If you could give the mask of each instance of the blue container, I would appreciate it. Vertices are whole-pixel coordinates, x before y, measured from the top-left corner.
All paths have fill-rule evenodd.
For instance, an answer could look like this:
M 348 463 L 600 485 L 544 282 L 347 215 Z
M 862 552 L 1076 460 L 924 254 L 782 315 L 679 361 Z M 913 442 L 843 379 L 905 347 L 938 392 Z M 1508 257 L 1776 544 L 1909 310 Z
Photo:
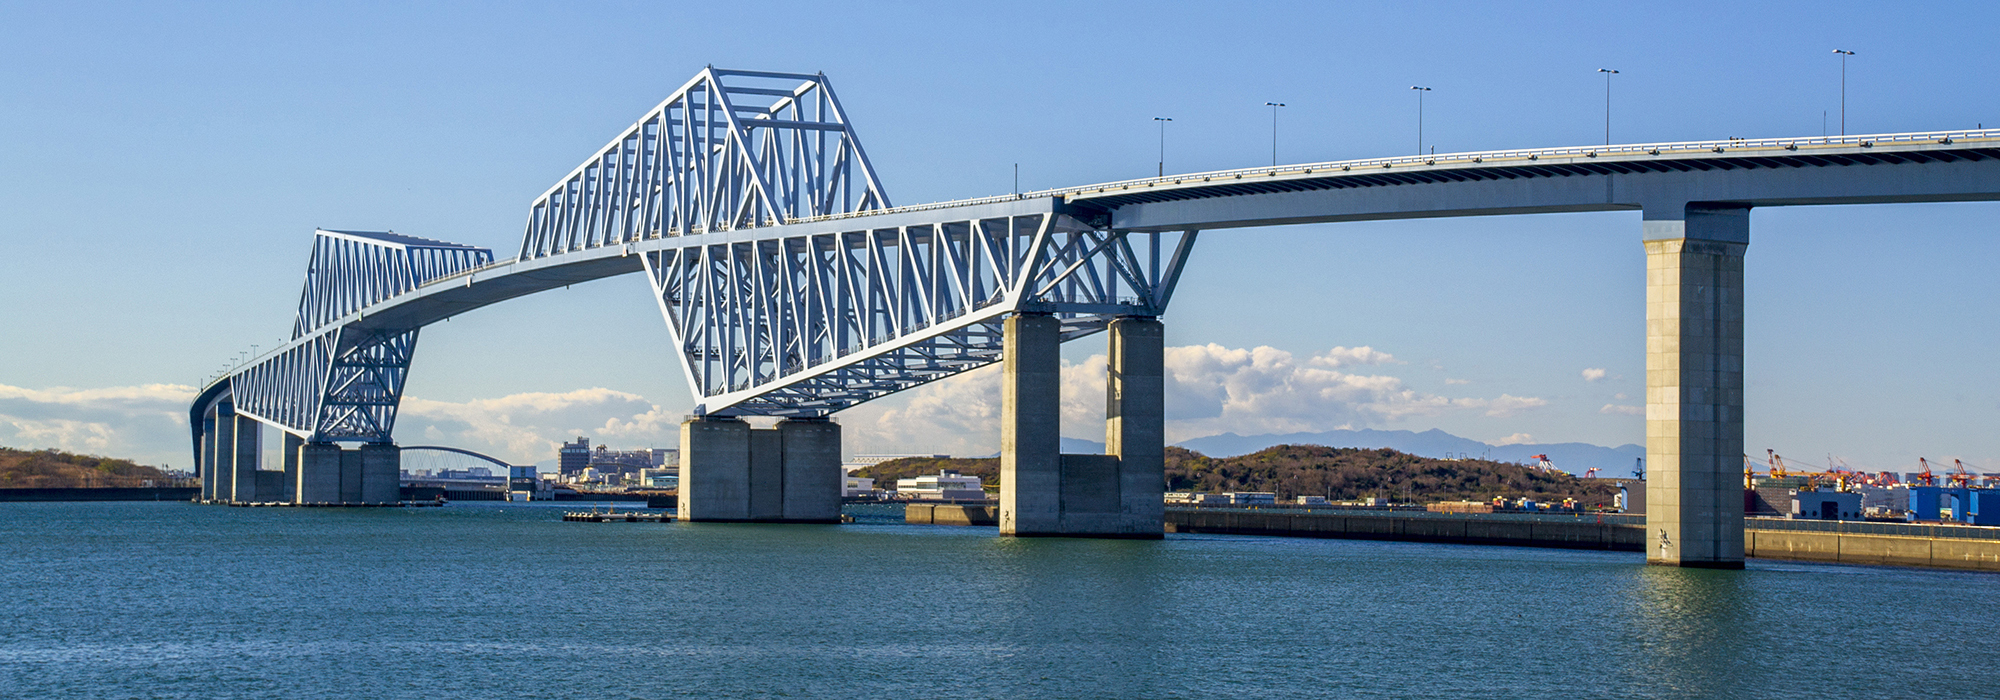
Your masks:
M 1966 491 L 1966 498 L 1961 499 L 1969 503 L 1967 515 L 1959 520 L 1976 525 L 2000 525 L 2000 490 L 1990 489 L 1972 489 Z

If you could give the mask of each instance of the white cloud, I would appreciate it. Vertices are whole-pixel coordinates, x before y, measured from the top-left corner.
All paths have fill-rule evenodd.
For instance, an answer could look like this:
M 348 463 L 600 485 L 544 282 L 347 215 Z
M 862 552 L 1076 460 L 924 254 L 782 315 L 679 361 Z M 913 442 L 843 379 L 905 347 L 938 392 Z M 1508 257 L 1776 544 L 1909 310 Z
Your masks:
M 1489 416 L 1504 417 L 1548 404 L 1544 399 L 1503 395 L 1497 398 L 1452 398 L 1410 390 L 1392 376 L 1340 372 L 1334 367 L 1394 362 L 1393 356 L 1368 348 L 1337 348 L 1305 359 L 1271 347 L 1241 349 L 1209 344 L 1165 349 L 1167 434 L 1169 442 L 1224 432 L 1247 434 L 1314 431 L 1390 423 L 1457 410 L 1479 411 Z M 956 454 L 986 454 L 998 450 L 999 369 L 989 367 L 915 389 L 900 403 L 867 404 L 839 414 L 853 452 L 946 452 Z M 1103 440 L 1105 356 L 1096 354 L 1081 362 L 1063 366 L 1062 426 L 1066 436 Z
M 1305 358 L 1272 347 L 1232 348 L 1210 344 L 1165 349 L 1167 429 L 1169 442 L 1224 432 L 1248 434 L 1311 431 L 1382 425 L 1462 410 L 1502 418 L 1547 405 L 1544 399 L 1506 395 L 1495 398 L 1451 397 L 1410 390 L 1398 377 L 1341 370 L 1357 366 L 1398 363 L 1392 355 L 1366 347 L 1338 347 Z M 676 445 L 681 414 L 634 394 L 603 387 L 556 393 L 538 392 L 450 402 L 409 395 L 403 400 L 396 427 L 399 443 L 458 446 L 521 465 L 551 461 L 560 443 L 578 435 L 623 448 Z M 188 468 L 186 411 L 196 389 L 180 385 L 34 390 L 0 385 L 0 444 L 27 448 L 54 447 L 130 458 Z M 992 453 L 999 447 L 999 367 L 987 367 L 839 413 L 849 452 L 931 452 L 967 455 Z M 1066 436 L 1102 441 L 1106 357 L 1095 355 L 1062 367 L 1062 426 Z
M 1461 379 L 1447 378 L 1443 380 L 1445 385 L 1468 385 L 1472 383 L 1471 380 Z
M 196 392 L 191 386 L 167 384 L 144 385 L 85 389 L 59 387 L 37 390 L 0 384 L 0 445 L 30 449 L 50 448 L 131 459 L 148 464 L 164 464 L 184 469 L 192 466 L 186 425 L 187 407 Z
M 560 393 L 533 392 L 454 403 L 406 396 L 398 417 L 397 434 L 401 443 L 414 444 L 412 436 L 421 435 L 424 441 L 478 451 L 515 464 L 529 464 L 553 460 L 560 443 L 578 436 L 589 437 L 595 442 L 626 448 L 671 446 L 678 443 L 678 424 L 682 417 L 635 394 L 602 388 L 592 388 Z
M 1612 404 L 1606 404 L 1600 410 L 1600 414 L 1615 415 L 1631 415 L 1635 416 L 1644 414 L 1644 406 L 1632 406 Z
M 1546 400 L 1535 397 L 1520 397 L 1504 394 L 1496 399 L 1474 399 L 1464 398 L 1452 400 L 1451 405 L 1468 408 L 1483 409 L 1486 415 L 1492 417 L 1510 417 L 1525 410 L 1542 407 L 1548 404 Z
M 1604 379 L 1607 375 L 1607 370 L 1603 368 L 1587 368 L 1581 371 L 1582 378 L 1586 381 L 1591 382 L 1596 382 Z
M 1346 366 L 1365 365 L 1404 364 L 1388 353 L 1377 351 L 1368 345 L 1352 348 L 1337 346 L 1327 352 L 1308 359 L 1308 364 L 1331 369 Z
M 1526 433 L 1516 433 L 1502 438 L 1492 444 L 1499 445 L 1508 445 L 1531 444 L 1535 441 L 1533 435 Z

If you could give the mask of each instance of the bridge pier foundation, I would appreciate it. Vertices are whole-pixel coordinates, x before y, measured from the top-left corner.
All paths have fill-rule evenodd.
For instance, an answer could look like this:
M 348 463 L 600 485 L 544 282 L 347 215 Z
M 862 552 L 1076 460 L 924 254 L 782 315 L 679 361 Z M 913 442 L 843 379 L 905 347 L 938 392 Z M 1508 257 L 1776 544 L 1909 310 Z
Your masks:
M 1710 568 L 1742 569 L 1744 557 L 1742 473 L 1743 437 L 1743 258 L 1748 242 L 1748 208 L 1702 209 L 1687 207 L 1682 218 L 1644 221 L 1647 258 L 1647 551 L 1649 564 Z
M 253 419 L 239 414 L 233 417 L 234 448 L 229 472 L 230 494 L 227 500 L 234 503 L 248 503 L 257 501 L 258 470 L 262 449 L 262 424 Z
M 289 432 L 282 432 L 282 483 L 279 490 L 265 497 L 269 499 L 290 503 L 298 503 L 299 478 L 305 440 Z
M 207 502 L 215 500 L 219 481 L 218 472 L 221 461 L 219 454 L 220 427 L 222 422 L 218 417 L 220 405 L 209 407 L 204 415 L 200 444 L 201 452 L 199 470 L 201 481 L 200 501 Z
M 301 446 L 294 502 L 304 504 L 341 502 L 341 470 L 343 451 L 337 443 L 311 442 Z
M 337 444 L 328 442 L 301 442 L 293 449 L 293 440 L 287 440 L 287 448 L 297 453 L 289 501 L 301 504 L 391 504 L 401 501 L 400 448 L 392 443 L 367 443 L 356 449 L 344 449 Z
M 771 429 L 755 429 L 739 418 L 704 418 L 691 419 L 682 424 L 677 519 L 684 521 L 713 522 L 832 523 L 840 522 L 840 426 L 828 420 L 788 419 Z
M 1006 320 L 1004 328 L 1000 532 L 1003 536 L 1048 536 L 1157 539 L 1164 536 L 1163 479 L 1162 325 L 1154 318 L 1118 318 L 1109 327 L 1110 375 L 1107 390 L 1107 452 L 1104 456 L 1060 454 L 1060 324 L 1052 315 L 1016 314 Z
M 359 447 L 361 487 L 360 502 L 371 504 L 394 503 L 401 501 L 400 478 L 400 447 L 391 443 L 368 443 Z

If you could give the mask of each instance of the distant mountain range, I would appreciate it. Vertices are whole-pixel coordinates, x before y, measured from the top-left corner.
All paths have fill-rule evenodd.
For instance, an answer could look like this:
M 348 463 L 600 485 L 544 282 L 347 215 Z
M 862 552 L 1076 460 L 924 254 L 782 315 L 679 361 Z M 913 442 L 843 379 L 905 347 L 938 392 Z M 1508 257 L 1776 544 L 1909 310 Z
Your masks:
M 1359 448 L 1387 448 L 1424 457 L 1440 459 L 1464 456 L 1502 461 L 1533 463 L 1532 455 L 1546 454 L 1558 469 L 1580 475 L 1592 467 L 1600 469 L 1600 476 L 1629 477 L 1639 458 L 1644 456 L 1644 447 L 1635 444 L 1607 447 L 1583 443 L 1493 445 L 1433 429 L 1421 432 L 1362 429 L 1318 432 L 1245 436 L 1227 433 L 1182 441 L 1177 445 L 1213 457 L 1234 457 L 1285 444 Z M 1064 453 L 1103 453 L 1104 443 L 1064 436 L 1060 441 Z

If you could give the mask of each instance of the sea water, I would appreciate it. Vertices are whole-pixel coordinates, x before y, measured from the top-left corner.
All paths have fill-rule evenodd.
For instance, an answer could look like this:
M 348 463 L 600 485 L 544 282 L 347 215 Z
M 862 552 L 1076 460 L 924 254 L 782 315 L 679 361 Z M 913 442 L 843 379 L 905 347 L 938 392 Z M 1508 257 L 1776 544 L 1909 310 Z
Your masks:
M 946 698 L 1477 697 L 1686 698 L 1881 697 L 1990 698 L 2000 696 L 2000 676 L 1985 650 L 2000 619 L 2000 574 L 1752 561 L 1745 572 L 1645 567 L 1639 554 L 1388 542 L 1184 535 L 1153 541 L 998 538 L 993 528 L 902 525 L 894 507 L 862 507 L 851 525 L 563 523 L 559 515 L 576 504 L 454 504 L 440 508 L 370 509 L 239 508 L 151 503 L 0 503 L 0 698 L 643 698 L 714 697 Z

